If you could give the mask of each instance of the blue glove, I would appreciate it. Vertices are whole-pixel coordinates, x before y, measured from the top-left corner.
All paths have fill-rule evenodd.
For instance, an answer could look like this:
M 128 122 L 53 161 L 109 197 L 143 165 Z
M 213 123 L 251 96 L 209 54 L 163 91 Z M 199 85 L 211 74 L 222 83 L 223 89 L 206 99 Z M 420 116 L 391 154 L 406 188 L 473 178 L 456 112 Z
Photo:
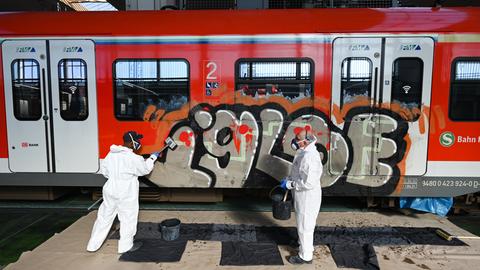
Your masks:
M 286 179 L 282 179 L 280 185 L 280 186 L 283 190 L 287 190 L 287 185 L 288 181 Z
M 154 155 L 158 160 L 159 155 L 160 157 L 161 152 L 155 152 L 151 154 Z

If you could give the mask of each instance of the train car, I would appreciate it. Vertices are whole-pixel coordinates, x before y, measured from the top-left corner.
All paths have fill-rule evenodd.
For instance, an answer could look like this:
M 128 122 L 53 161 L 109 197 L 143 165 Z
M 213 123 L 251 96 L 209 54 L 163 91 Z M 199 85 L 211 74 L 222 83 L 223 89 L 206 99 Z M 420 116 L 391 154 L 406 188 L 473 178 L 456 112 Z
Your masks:
M 105 180 L 99 173 L 99 167 L 111 144 L 121 144 L 123 132 L 134 130 L 144 135 L 142 153 L 148 154 L 162 148 L 167 137 L 173 138 L 179 147 L 166 150 L 147 179 L 159 187 L 208 188 L 258 188 L 271 187 L 288 174 L 295 152 L 290 141 L 300 130 L 307 130 L 317 137 L 316 146 L 322 157 L 324 174 L 321 179 L 324 194 L 346 196 L 455 196 L 480 191 L 480 8 L 395 8 L 391 9 L 320 9 L 286 10 L 45 13 L 0 13 L 1 68 L 0 77 L 0 185 L 21 186 L 101 186 Z

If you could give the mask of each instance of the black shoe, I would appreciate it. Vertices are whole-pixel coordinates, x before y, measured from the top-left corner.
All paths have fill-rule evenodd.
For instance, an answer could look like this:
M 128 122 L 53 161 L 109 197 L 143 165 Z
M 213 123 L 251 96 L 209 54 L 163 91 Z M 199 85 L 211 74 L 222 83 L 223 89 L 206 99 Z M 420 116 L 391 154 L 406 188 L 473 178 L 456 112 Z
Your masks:
M 306 261 L 299 257 L 299 255 L 294 255 L 296 256 L 291 256 L 287 257 L 288 262 L 292 264 L 312 264 L 312 260 L 308 261 Z
M 143 242 L 137 241 L 135 241 L 131 249 L 126 252 L 133 252 L 139 249 L 140 249 L 140 248 L 143 244 Z

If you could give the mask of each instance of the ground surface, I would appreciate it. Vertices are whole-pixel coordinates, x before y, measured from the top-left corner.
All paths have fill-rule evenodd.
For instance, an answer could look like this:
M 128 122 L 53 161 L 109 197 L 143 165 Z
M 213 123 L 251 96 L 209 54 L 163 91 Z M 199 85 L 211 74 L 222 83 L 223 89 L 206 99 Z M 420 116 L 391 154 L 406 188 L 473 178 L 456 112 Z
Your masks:
M 55 235 L 32 251 L 23 253 L 17 262 L 9 265 L 4 269 L 67 269 L 71 270 L 80 269 L 219 269 L 238 269 L 239 267 L 223 266 L 219 266 L 221 251 L 221 243 L 212 241 L 189 241 L 181 261 L 177 263 L 131 263 L 118 261 L 119 256 L 116 252 L 118 240 L 109 239 L 97 253 L 87 253 L 85 249 L 96 215 L 95 211 L 80 219 L 61 233 Z M 476 269 L 480 261 L 480 240 L 464 240 L 470 246 L 459 246 L 455 247 L 443 246 L 416 245 L 404 246 L 374 246 L 381 269 Z M 447 219 L 428 214 L 413 213 L 407 215 L 394 211 L 372 212 L 358 212 L 321 212 L 317 222 L 318 226 L 375 227 L 393 226 L 414 227 L 439 227 L 452 234 L 467 235 L 471 234 L 452 223 Z M 270 212 L 234 211 L 150 211 L 141 211 L 139 220 L 145 222 L 159 222 L 165 219 L 175 217 L 186 223 L 213 223 L 236 224 L 249 224 L 261 226 L 294 226 L 294 217 L 287 221 L 278 221 L 273 219 Z M 293 267 L 286 262 L 285 257 L 293 252 L 289 247 L 280 245 L 279 249 L 285 264 L 284 269 L 337 269 L 327 246 L 318 246 L 315 251 L 314 264 L 300 267 Z M 254 267 L 241 267 L 247 269 L 278 269 L 280 266 L 256 266 Z

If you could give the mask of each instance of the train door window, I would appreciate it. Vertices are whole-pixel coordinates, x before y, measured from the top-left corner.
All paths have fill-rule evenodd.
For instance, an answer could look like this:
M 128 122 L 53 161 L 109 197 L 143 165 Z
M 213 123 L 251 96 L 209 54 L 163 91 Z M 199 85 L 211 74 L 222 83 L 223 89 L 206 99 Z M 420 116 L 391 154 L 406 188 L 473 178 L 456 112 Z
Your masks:
M 368 100 L 371 94 L 372 78 L 372 63 L 370 59 L 363 57 L 352 57 L 344 59 L 342 63 L 341 82 L 341 97 L 340 104 L 341 108 L 345 105 L 359 100 L 360 99 L 364 98 Z
M 33 59 L 18 59 L 13 61 L 11 66 L 12 70 L 12 83 L 14 116 L 19 120 L 28 120 L 32 121 L 40 119 L 42 115 L 41 100 L 39 63 Z
M 306 98 L 311 98 L 313 93 L 313 81 L 312 77 L 313 71 L 313 62 L 309 59 L 241 59 L 236 63 L 236 91 L 241 91 L 241 95 L 254 97 L 258 98 L 272 96 L 281 96 L 293 102 Z
M 459 58 L 454 60 L 452 68 L 452 73 L 450 94 L 449 115 L 450 119 L 458 121 L 480 121 L 480 59 Z
M 402 111 L 407 114 L 410 121 L 415 121 L 419 118 L 422 99 L 423 73 L 423 67 L 424 65 L 422 59 L 418 58 L 398 58 L 393 62 L 392 83 L 392 88 L 391 99 L 392 105 L 397 104 Z
M 60 100 L 60 112 L 62 119 L 70 121 L 81 121 L 87 119 L 88 115 L 88 100 L 87 77 L 87 67 L 85 61 L 81 59 L 62 59 L 58 65 Z
M 127 60 L 117 60 L 114 64 L 115 109 L 115 114 L 118 119 L 123 120 L 143 120 L 144 113 L 148 106 L 155 105 L 157 109 L 161 109 L 167 112 L 179 109 L 187 103 L 189 99 L 189 77 L 188 62 L 185 60 L 180 60 L 170 59 L 166 60 L 156 59 L 131 59 Z

